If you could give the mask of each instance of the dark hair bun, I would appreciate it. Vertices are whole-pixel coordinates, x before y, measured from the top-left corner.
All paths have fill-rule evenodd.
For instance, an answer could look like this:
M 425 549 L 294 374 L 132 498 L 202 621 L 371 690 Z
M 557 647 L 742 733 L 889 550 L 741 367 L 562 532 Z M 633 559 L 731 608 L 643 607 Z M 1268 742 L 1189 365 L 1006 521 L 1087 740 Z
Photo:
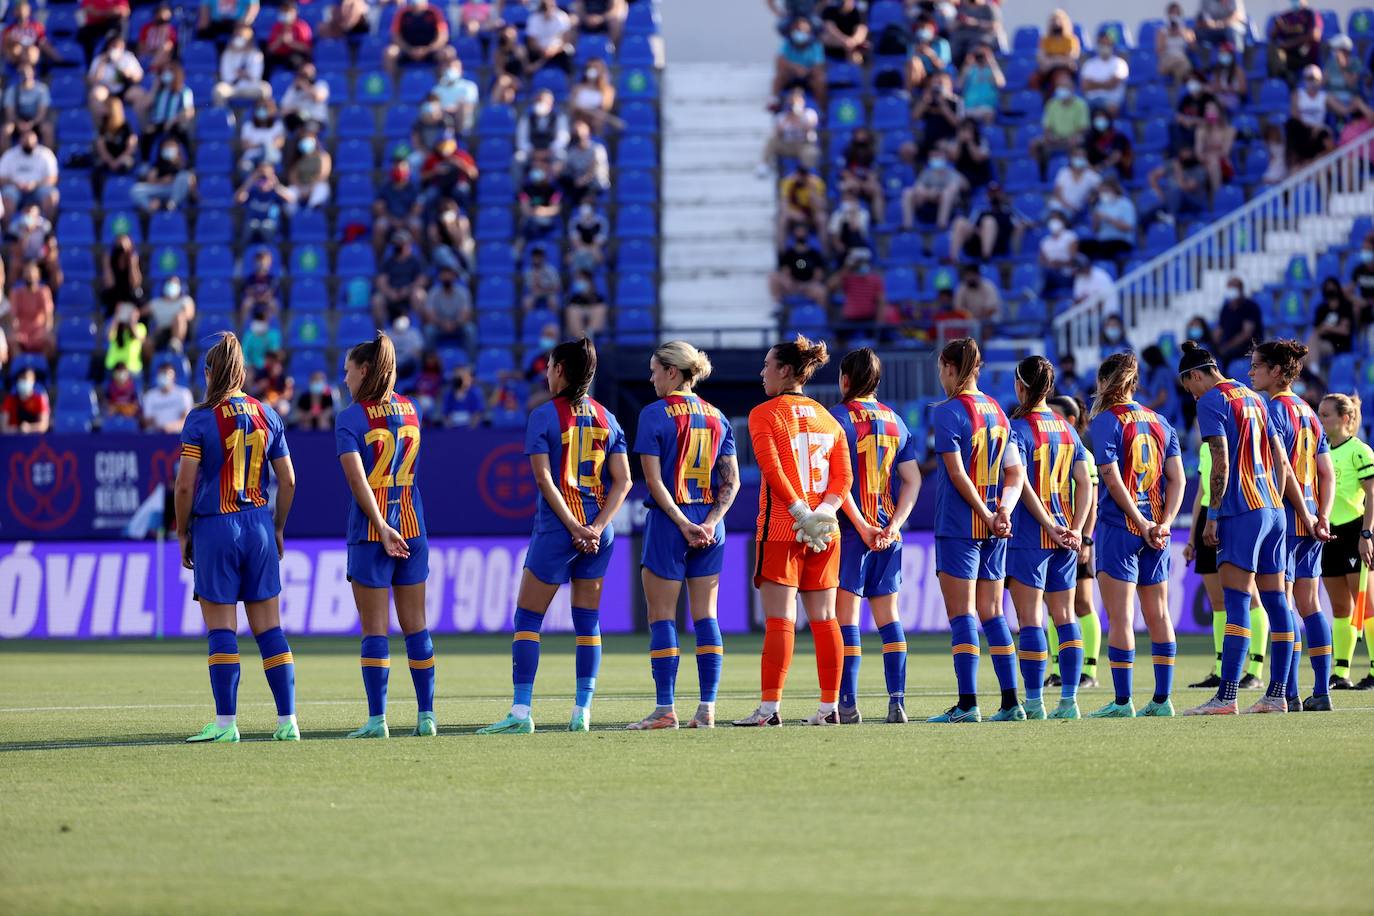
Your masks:
M 1181 351 L 1185 352 L 1194 351 L 1199 351 L 1203 350 L 1202 346 L 1196 341 L 1190 339 L 1182 342 L 1181 347 Z

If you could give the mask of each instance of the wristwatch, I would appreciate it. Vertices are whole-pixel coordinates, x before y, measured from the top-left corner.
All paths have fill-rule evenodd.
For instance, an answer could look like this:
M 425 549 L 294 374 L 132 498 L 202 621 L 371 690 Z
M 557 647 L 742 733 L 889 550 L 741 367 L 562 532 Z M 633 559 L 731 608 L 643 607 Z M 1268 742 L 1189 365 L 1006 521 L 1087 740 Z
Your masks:
M 1081 540 L 1082 546 L 1087 547 L 1092 547 L 1094 544 L 1094 539 L 1090 536 L 1084 536 Z
M 1360 532 L 1361 538 L 1366 539 L 1374 539 L 1374 532 L 1369 529 L 1365 529 Z

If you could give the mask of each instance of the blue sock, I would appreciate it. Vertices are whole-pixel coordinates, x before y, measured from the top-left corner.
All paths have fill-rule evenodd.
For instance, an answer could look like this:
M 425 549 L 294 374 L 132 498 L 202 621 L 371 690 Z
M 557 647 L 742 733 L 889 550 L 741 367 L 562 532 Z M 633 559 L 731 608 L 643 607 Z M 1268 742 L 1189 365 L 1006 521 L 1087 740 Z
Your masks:
M 1084 653 L 1081 628 L 1076 619 L 1070 623 L 1056 627 L 1059 643 L 1059 664 L 1062 683 L 1061 690 L 1061 697 L 1067 699 L 1076 697 L 1079 679 L 1081 675 Z
M 1025 686 L 1025 694 L 1028 699 L 1041 699 L 1043 690 L 1043 684 L 1048 664 L 1048 645 L 1045 628 L 1037 626 L 1027 626 L 1020 629 L 1019 661 L 1021 676 Z
M 1271 653 L 1270 663 L 1271 669 L 1270 683 L 1266 693 L 1266 697 L 1283 699 L 1287 697 L 1286 685 L 1292 661 L 1295 638 L 1295 630 L 1285 591 L 1261 591 L 1261 602 L 1268 616 L 1270 625 Z
M 289 716 L 295 714 L 295 673 L 293 656 L 283 630 L 278 626 L 255 636 L 261 656 L 265 675 L 276 704 L 278 716 Z
M 1015 649 L 1009 625 L 1005 617 L 1000 614 L 982 623 L 982 629 L 987 641 L 999 687 L 1004 693 L 1017 690 Z
M 367 698 L 370 717 L 384 716 L 386 711 L 388 681 L 389 677 L 389 644 L 388 637 L 380 635 L 363 637 L 361 644 L 361 669 Z
M 661 707 L 673 706 L 675 697 L 675 684 L 680 662 L 680 653 L 675 621 L 667 620 L 650 623 L 650 652 L 651 670 L 656 689 L 656 704 Z
M 433 644 L 428 630 L 424 629 L 405 637 L 406 652 L 416 695 L 418 712 L 433 712 L 436 676 Z
M 962 701 L 968 703 L 967 709 L 976 704 L 977 680 L 980 652 L 976 621 L 974 615 L 961 615 L 950 620 L 952 653 L 958 692 Z
M 236 705 L 237 691 L 240 678 L 240 659 L 236 634 L 231 629 L 215 629 L 208 632 L 208 661 L 209 675 L 217 716 L 236 716 Z
M 1126 705 L 1132 703 L 1133 685 L 1133 668 L 1135 651 L 1108 646 L 1108 656 L 1115 692 L 1115 703 Z
M 1307 650 L 1313 672 L 1313 696 L 1324 696 L 1328 694 L 1330 676 L 1332 672 L 1332 626 L 1324 612 L 1319 611 L 1304 619 L 1304 625 L 1307 644 Z
M 839 704 L 847 708 L 854 708 L 857 703 L 857 695 L 858 677 L 862 656 L 860 628 L 856 625 L 842 625 L 840 629 L 843 645 L 843 657 Z
M 879 632 L 883 645 L 883 659 L 886 688 L 890 699 L 904 699 L 906 681 L 907 658 L 908 654 L 904 630 L 900 619 L 880 627 Z
M 1223 590 L 1226 621 L 1222 648 L 1221 685 L 1218 690 L 1217 698 L 1228 702 L 1235 701 L 1238 694 L 1238 685 L 1248 652 L 1250 640 L 1249 622 L 1251 598 L 1248 592 L 1227 588 Z
M 513 704 L 528 706 L 532 704 L 532 693 L 540 657 L 540 631 L 544 616 L 518 607 L 514 616 L 514 633 L 512 645 Z
M 572 615 L 576 638 L 575 662 L 576 676 L 575 706 L 585 708 L 590 707 L 594 691 L 602 653 L 598 610 L 573 607 Z
M 1288 676 L 1286 683 L 1287 698 L 1291 701 L 1300 699 L 1299 674 L 1303 652 L 1302 631 L 1296 610 L 1292 614 L 1295 636 Z
M 723 666 L 723 647 L 720 629 L 715 617 L 706 617 L 695 622 L 696 654 L 699 679 L 700 703 L 715 703 Z
M 1157 642 L 1151 642 L 1151 651 L 1155 682 L 1155 690 L 1153 698 L 1155 702 L 1162 703 L 1171 696 L 1177 645 L 1175 641 L 1161 643 Z

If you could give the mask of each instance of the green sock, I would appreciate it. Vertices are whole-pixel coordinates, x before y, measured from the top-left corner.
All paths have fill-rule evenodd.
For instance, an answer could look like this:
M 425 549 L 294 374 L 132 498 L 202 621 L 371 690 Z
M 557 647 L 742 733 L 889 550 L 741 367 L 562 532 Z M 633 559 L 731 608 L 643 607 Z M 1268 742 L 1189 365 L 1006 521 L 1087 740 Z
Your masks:
M 1084 662 L 1083 673 L 1095 679 L 1097 672 L 1097 660 L 1102 644 L 1102 627 L 1100 619 L 1095 610 L 1086 616 L 1078 618 L 1083 636 L 1084 650 Z
M 1047 632 L 1048 646 L 1051 658 L 1051 664 L 1050 673 L 1057 676 L 1059 675 L 1059 664 L 1058 660 L 1059 640 L 1056 626 L 1051 622 L 1044 628 Z
M 1216 660 L 1214 666 L 1213 673 L 1220 678 L 1222 659 L 1222 647 L 1226 623 L 1226 615 L 1224 610 L 1212 612 L 1212 628 Z
M 1369 656 L 1370 664 L 1370 675 L 1374 677 L 1374 647 L 1374 628 L 1374 616 L 1367 615 L 1363 625 L 1363 630 L 1366 649 Z
M 1357 637 L 1357 632 L 1351 625 L 1349 618 L 1334 618 L 1333 623 L 1333 666 L 1332 673 L 1337 677 L 1348 678 L 1350 673 L 1350 666 Z
M 1262 679 L 1266 651 L 1268 647 L 1269 627 L 1268 617 L 1262 607 L 1252 605 L 1250 613 L 1251 649 L 1249 659 L 1245 667 L 1245 673 Z

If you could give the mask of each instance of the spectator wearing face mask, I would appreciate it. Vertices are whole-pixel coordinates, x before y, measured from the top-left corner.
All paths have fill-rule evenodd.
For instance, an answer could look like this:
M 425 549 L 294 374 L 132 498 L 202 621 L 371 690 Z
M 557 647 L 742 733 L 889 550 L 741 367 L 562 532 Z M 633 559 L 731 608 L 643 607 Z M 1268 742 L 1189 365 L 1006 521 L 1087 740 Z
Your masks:
M 1351 296 L 1358 309 L 1357 317 L 1362 325 L 1368 325 L 1374 318 L 1374 233 L 1370 233 L 1364 240 L 1356 255 L 1355 265 L 1352 271 L 1350 280 Z
M 839 62 L 845 61 L 859 66 L 863 66 L 869 33 L 864 13 L 855 0 L 836 0 L 822 10 L 820 16 L 820 38 L 828 60 Z
M 332 170 L 332 159 L 329 153 L 321 147 L 317 136 L 311 128 L 304 133 L 296 143 L 297 155 L 288 172 L 289 196 L 287 203 L 288 214 L 294 216 L 302 206 L 311 209 L 317 209 L 328 203 L 331 191 L 329 182 Z
M 831 249 L 829 253 L 834 263 L 843 263 L 850 251 L 859 248 L 871 249 L 871 222 L 869 214 L 862 206 L 854 192 L 842 193 L 840 204 L 831 215 L 827 228 L 827 237 Z
M 241 340 L 245 363 L 256 371 L 262 370 L 266 364 L 268 353 L 280 350 L 282 343 L 281 332 L 275 322 L 271 321 L 265 308 L 258 307 L 254 311 Z
M 7 434 L 39 434 L 48 432 L 51 419 L 51 406 L 45 389 L 37 383 L 37 377 L 34 369 L 25 369 L 15 378 L 12 390 L 5 396 L 0 408 L 0 423 L 4 423 L 2 431 Z
M 570 73 L 573 60 L 572 55 L 576 23 L 569 14 L 561 9 L 555 0 L 538 0 L 528 18 L 525 27 L 525 39 L 530 58 L 539 66 L 553 66 Z
M 939 27 L 934 18 L 924 13 L 916 18 L 912 34 L 913 42 L 909 58 L 906 76 L 906 89 L 914 95 L 924 86 L 928 86 L 931 77 L 951 70 L 953 58 L 949 42 L 939 34 Z
M 293 80 L 282 96 L 281 109 L 284 124 L 289 131 L 298 131 L 307 126 L 313 126 L 317 129 L 322 129 L 328 124 L 330 87 L 326 81 L 319 79 L 314 64 L 304 64 L 297 71 Z
M 1306 341 L 1309 351 L 1307 366 L 1319 375 L 1325 376 L 1325 365 L 1333 355 L 1351 352 L 1354 336 L 1358 330 L 1354 305 L 1346 295 L 1336 277 L 1326 277 L 1322 283 L 1320 300 L 1315 310 L 1312 329 Z
M 1214 327 L 1209 331 L 1210 342 L 1218 359 L 1223 365 L 1247 355 L 1255 344 L 1263 340 L 1265 336 L 1262 310 L 1256 302 L 1245 295 L 1243 279 L 1233 275 L 1228 282 L 1222 305 Z
M 187 165 L 181 145 L 175 138 L 169 136 L 163 139 L 158 148 L 157 156 L 140 182 L 136 183 L 130 190 L 130 198 L 139 209 L 145 212 L 152 212 L 164 209 L 177 210 L 184 207 L 195 186 L 195 174 Z
M 268 245 L 277 241 L 280 227 L 280 219 L 283 206 L 290 202 L 290 195 L 280 182 L 272 165 L 264 161 L 254 170 L 236 192 L 235 203 L 242 209 L 241 240 L 244 244 L 262 243 Z
M 965 313 L 975 320 L 981 322 L 997 322 L 1001 317 L 1003 303 L 1000 292 L 995 284 L 983 276 L 975 264 L 964 265 L 961 271 L 961 280 L 954 292 L 953 305 L 954 309 Z
M 464 283 L 472 272 L 475 243 L 468 218 L 452 200 L 446 200 L 441 203 L 438 219 L 426 227 L 430 244 L 431 260 L 436 267 L 453 271 Z
M 1290 170 L 1299 168 L 1334 148 L 1334 138 L 1327 124 L 1328 113 L 1333 110 L 1329 96 L 1323 87 L 1322 71 L 1314 64 L 1303 69 L 1301 86 L 1291 92 L 1289 117 L 1285 125 L 1287 159 Z
M 400 232 L 394 237 L 391 253 L 384 260 L 375 281 L 375 292 L 372 304 L 373 315 L 379 326 L 389 319 L 393 321 L 397 316 L 422 314 L 427 302 L 426 292 L 428 279 L 424 264 L 416 251 L 412 238 L 408 233 Z
M 562 195 L 557 185 L 543 168 L 535 167 L 530 169 L 518 197 L 521 218 L 520 233 L 526 243 L 547 238 L 555 232 L 562 210 Z
M 784 297 L 799 295 L 807 297 L 818 306 L 826 305 L 825 262 L 823 254 L 811 243 L 809 234 L 805 226 L 795 226 L 789 238 L 789 244 L 779 252 L 776 271 L 769 276 L 770 293 L 775 303 L 781 304 Z
M 840 173 L 840 190 L 842 195 L 849 193 L 866 202 L 874 220 L 880 224 L 885 222 L 885 199 L 877 162 L 877 141 L 873 132 L 867 127 L 855 129 L 843 152 L 843 163 Z
M 454 270 L 445 268 L 439 270 L 436 281 L 429 290 L 424 307 L 421 312 L 429 346 L 439 348 L 457 346 L 471 353 L 475 349 L 476 337 L 471 293 Z
M 271 87 L 264 80 L 265 58 L 254 42 L 252 28 L 245 25 L 235 28 L 229 47 L 221 54 L 219 68 L 220 80 L 213 89 L 214 104 L 223 106 L 232 98 L 245 99 L 256 101 L 271 97 Z
M 526 163 L 536 151 L 547 151 L 556 159 L 562 158 L 570 139 L 570 131 L 568 119 L 564 113 L 555 109 L 555 98 L 550 90 L 539 90 L 526 113 L 517 121 L 515 141 L 517 162 Z
M 1128 257 L 1134 252 L 1136 241 L 1138 217 L 1134 203 L 1122 191 L 1120 184 L 1114 179 L 1109 179 L 1101 185 L 1090 218 L 1093 238 L 1080 240 L 1079 249 L 1093 260 L 1117 260 Z
M 1320 64 L 1323 33 L 1323 17 L 1308 7 L 1307 0 L 1288 0 L 1288 9 L 1270 18 L 1268 29 L 1268 71 L 1270 76 L 1285 78 L 1291 82 L 1294 76 L 1309 66 Z
M 46 146 L 50 148 L 53 144 L 53 131 L 49 116 L 51 112 L 51 93 L 46 83 L 37 80 L 33 66 L 26 64 L 19 68 L 19 77 L 9 83 L 3 92 L 3 122 L 0 126 L 0 140 L 7 144 L 30 130 L 35 131 Z
M 144 77 L 144 71 L 135 54 L 127 48 L 127 44 L 122 36 L 115 36 L 110 39 L 105 48 L 92 62 L 87 75 L 87 82 L 89 89 L 89 104 L 93 119 L 98 122 L 104 117 L 105 107 L 110 99 L 118 98 L 138 112 L 146 102 L 146 93 L 140 84 Z
M 445 396 L 443 407 L 443 414 L 448 426 L 456 428 L 471 428 L 481 425 L 485 415 L 485 401 L 474 382 L 471 370 L 466 367 L 458 367 L 453 372 L 451 384 Z
M 942 230 L 948 227 L 956 206 L 969 188 L 967 180 L 950 165 L 948 145 L 933 150 L 925 167 L 917 177 L 915 183 L 904 191 L 901 199 L 903 228 L 910 231 L 918 221 L 924 225 L 933 225 Z
M 1072 289 L 1073 304 L 1077 306 L 1087 304 L 1097 309 L 1099 314 L 1115 316 L 1118 312 L 1118 299 L 1115 289 L 1115 282 L 1107 271 L 1094 263 L 1085 255 L 1080 254 L 1075 257 L 1072 268 L 1073 272 Z M 1122 328 L 1122 335 L 1118 338 L 1117 343 L 1124 339 L 1124 327 L 1117 318 L 1117 325 Z M 1104 330 L 1108 324 L 1104 318 Z
M 981 124 L 991 125 L 996 119 L 1000 105 L 1001 93 L 1007 83 L 992 47 L 981 45 L 972 50 L 965 60 L 959 79 L 959 88 L 963 102 L 965 115 Z
M 822 178 L 798 162 L 794 171 L 783 177 L 779 184 L 779 203 L 776 236 L 779 241 L 785 238 L 789 229 L 799 224 L 821 237 L 822 245 L 825 245 L 826 217 L 826 186 Z
M 1220 46 L 1217 50 L 1214 64 L 1207 72 L 1206 90 L 1222 107 L 1223 111 L 1232 116 L 1238 113 L 1243 103 L 1248 97 L 1248 81 L 1243 64 L 1238 58 L 1234 46 L 1228 43 Z
M 105 417 L 138 417 L 141 412 L 140 394 L 135 374 L 125 365 L 120 363 L 113 366 L 109 376 L 104 385 L 101 398 Z
M 145 430 L 169 434 L 180 434 L 185 418 L 194 405 L 191 393 L 186 387 L 178 384 L 176 372 L 172 366 L 163 366 L 157 373 L 155 386 L 145 392 L 142 399 L 142 422 Z
M 294 72 L 313 58 L 314 37 L 310 24 L 300 18 L 294 0 L 287 0 L 279 8 L 278 20 L 273 26 L 267 39 L 265 60 L 266 74 L 269 78 L 276 71 L 285 69 Z
M 48 219 L 53 219 L 60 197 L 57 186 L 59 170 L 56 158 L 51 150 L 40 145 L 35 131 L 29 130 L 22 133 L 20 144 L 9 148 L 0 157 L 0 196 L 3 200 L 5 213 L 14 213 L 36 203 Z
M 474 81 L 465 77 L 462 61 L 455 56 L 448 56 L 438 79 L 429 94 L 438 100 L 448 121 L 462 134 L 468 134 L 473 128 L 476 110 L 480 100 L 480 90 Z
M 136 247 L 126 232 L 116 237 L 102 259 L 100 283 L 102 302 L 108 315 L 115 314 L 122 303 L 138 303 L 144 299 L 143 277 L 140 258 Z
M 164 68 L 177 58 L 180 37 L 178 28 L 173 22 L 173 10 L 169 0 L 162 0 L 156 8 L 153 19 L 144 24 L 139 31 L 135 51 L 146 70 L 159 70 Z
M 259 314 L 268 319 L 274 319 L 280 314 L 280 290 L 277 276 L 274 270 L 272 254 L 266 250 L 260 250 L 254 255 L 253 270 L 243 279 L 239 321 L 245 323 L 253 314 Z
M 375 259 L 381 260 L 388 240 L 398 231 L 407 231 L 413 234 L 420 233 L 423 204 L 420 187 L 412 179 L 412 168 L 404 158 L 390 168 L 388 182 L 379 188 L 372 208 L 373 218 L 372 239 Z
M 1104 359 L 1112 354 L 1131 351 L 1133 349 L 1127 340 L 1123 321 L 1118 315 L 1110 314 L 1103 318 L 1101 326 L 1100 355 Z
M 56 290 L 62 286 L 62 277 L 58 247 L 51 223 L 36 204 L 31 204 L 16 214 L 9 224 L 7 231 L 11 242 L 9 254 L 12 263 L 21 265 L 32 263 L 39 269 L 42 276 L 46 277 L 48 285 Z M 4 276 L 0 272 L 0 281 Z
M 1130 138 L 1116 127 L 1113 119 L 1105 112 L 1093 113 L 1092 125 L 1084 143 L 1084 148 L 1089 164 L 1105 177 L 1112 176 L 1128 180 L 1133 176 L 1134 150 Z
M 148 316 L 151 323 L 151 339 L 153 352 L 160 352 L 168 349 L 178 353 L 184 352 L 186 340 L 195 317 L 195 301 L 185 290 L 181 278 L 174 276 L 165 281 L 158 296 L 149 301 Z
M 14 285 L 9 294 L 9 311 L 12 322 L 11 336 L 13 349 L 21 353 L 40 354 L 51 360 L 55 354 L 55 312 L 52 291 L 44 282 L 37 263 L 30 261 L 22 267 L 22 282 Z
M 831 291 L 840 293 L 842 302 L 840 318 L 846 322 L 857 322 L 894 323 L 898 317 L 890 307 L 887 299 L 882 275 L 874 271 L 871 250 L 864 248 L 857 248 L 850 251 L 842 267 L 827 281 Z
M 453 137 L 452 128 L 445 117 L 442 105 L 437 98 L 431 95 L 425 99 L 419 107 L 416 120 L 412 125 L 410 133 L 410 141 L 411 151 L 410 160 L 412 167 L 418 167 L 429 157 L 440 142 L 447 137 Z
M 1061 72 L 1067 72 L 1070 77 L 1077 70 L 1081 47 L 1068 14 L 1062 9 L 1055 9 L 1051 14 L 1039 42 L 1036 58 L 1038 86 L 1054 86 Z
M 408 314 L 399 314 L 390 324 L 388 331 L 396 350 L 396 361 L 398 377 L 403 380 L 409 380 L 418 373 L 425 345 L 423 332 L 417 327 Z
M 1066 152 L 1082 144 L 1091 122 L 1089 106 L 1082 98 L 1074 94 L 1072 76 L 1064 71 L 1056 75 L 1053 96 L 1044 106 L 1041 119 L 1042 135 L 1031 140 L 1030 151 L 1037 161 L 1043 174 L 1048 157 L 1056 153 Z
M 156 87 L 143 119 L 141 142 L 146 156 L 151 156 L 161 140 L 169 136 L 178 140 L 184 148 L 188 145 L 196 115 L 193 93 L 187 85 L 184 68 L 177 61 L 169 61 L 156 73 Z
M 596 58 L 589 61 L 582 70 L 578 80 L 571 88 L 568 99 L 568 107 L 574 122 L 585 122 L 597 133 L 603 133 L 608 125 L 621 123 L 611 114 L 615 106 L 616 94 L 605 59 Z
M 609 190 L 611 181 L 609 157 L 605 145 L 594 137 L 588 123 L 581 120 L 573 121 L 572 140 L 567 149 L 562 172 L 562 183 L 573 205 L 579 205 L 585 201 L 595 201 Z
M 259 11 L 259 3 L 255 0 L 200 0 L 196 32 L 198 38 L 214 41 L 221 46 L 226 36 L 239 36 L 246 27 L 250 31 Z
M 1060 214 L 1070 225 L 1074 224 L 1085 211 L 1091 198 L 1102 182 L 1101 176 L 1090 166 L 1085 150 L 1076 146 L 1071 152 L 1068 162 L 1060 168 L 1054 179 L 1051 196 L 1047 202 L 1049 209 Z
M 811 21 L 803 17 L 796 17 L 782 41 L 775 63 L 775 73 L 772 89 L 774 98 L 780 98 L 785 91 L 795 86 L 805 87 L 821 107 L 826 106 L 826 88 L 823 45 L 815 34 Z
M 294 381 L 286 372 L 283 353 L 277 350 L 269 350 L 264 355 L 263 365 L 254 372 L 247 392 L 278 413 L 284 420 L 290 415 L 295 395 Z
M 1041 239 L 1037 258 L 1042 269 L 1042 294 L 1046 299 L 1056 298 L 1070 291 L 1074 283 L 1074 264 L 1077 253 L 1078 238 L 1061 216 L 1051 215 L 1047 222 L 1048 233 Z
M 252 118 L 246 121 L 240 131 L 240 144 L 241 156 L 239 162 L 240 173 L 245 174 L 263 162 L 275 168 L 281 163 L 286 139 L 285 127 L 271 98 L 265 98 L 257 103 L 254 108 Z
M 535 247 L 530 252 L 529 263 L 522 277 L 523 286 L 522 308 L 527 311 L 537 308 L 557 310 L 562 291 L 562 278 L 556 266 L 550 262 L 543 247 Z
M 393 79 L 397 78 L 400 65 L 434 65 L 449 41 L 449 26 L 442 11 L 425 0 L 407 0 L 404 7 L 393 19 L 390 42 L 383 54 L 383 67 Z
M 1200 44 L 1215 49 L 1229 44 L 1233 49 L 1244 48 L 1249 31 L 1244 0 L 1201 0 L 1196 18 L 1196 37 Z
M 1185 20 L 1181 5 L 1175 1 L 1166 7 L 1166 25 L 1155 33 L 1155 48 L 1159 74 L 1175 83 L 1181 82 L 1189 77 L 1193 70 L 1192 56 L 1195 48 L 1196 36 Z
M 1008 196 L 998 183 L 993 182 L 988 185 L 988 201 L 984 209 L 973 219 L 960 216 L 951 225 L 949 259 L 952 263 L 964 258 L 983 260 L 1008 257 L 1019 240 L 1025 222 L 1016 212 Z
M 810 169 L 815 169 L 819 160 L 819 118 L 816 110 L 808 106 L 804 92 L 795 88 L 786 94 L 784 105 L 774 118 L 773 129 L 765 146 L 762 159 L 758 167 L 759 178 L 766 178 L 772 175 L 779 159 L 796 159 Z
M 1144 215 L 1144 222 L 1157 219 L 1171 225 L 1184 218 L 1198 216 L 1206 212 L 1208 205 L 1208 181 L 1206 169 L 1198 159 L 1192 148 L 1185 148 L 1170 162 L 1154 170 L 1150 176 L 1150 185 L 1162 203 Z
M 1213 194 L 1224 184 L 1229 183 L 1235 175 L 1231 156 L 1237 133 L 1227 119 L 1221 106 L 1214 101 L 1209 101 L 1204 107 L 1203 123 L 1195 131 L 1195 153 L 1207 173 L 1209 189 Z
M 964 117 L 962 101 L 954 91 L 952 79 L 948 73 L 940 73 L 930 78 L 926 89 L 917 100 L 912 113 L 913 118 L 920 126 L 920 142 L 918 150 L 921 155 L 927 155 L 944 141 L 954 138 Z
M 1109 34 L 1099 35 L 1096 47 L 1096 53 L 1081 64 L 1079 73 L 1082 95 L 1092 110 L 1102 109 L 1114 116 L 1118 114 L 1125 100 L 1129 68 L 1127 61 L 1117 53 L 1114 42 Z
M 1169 150 L 1172 155 L 1185 148 L 1192 149 L 1195 143 L 1195 131 L 1203 123 L 1206 104 L 1213 99 L 1206 91 L 1206 85 L 1199 74 L 1191 73 L 1188 78 L 1183 91 L 1179 95 L 1175 113 L 1169 129 Z
M 577 209 L 569 224 L 568 236 L 569 240 L 569 265 L 574 271 L 583 270 L 594 272 L 605 262 L 605 247 L 608 236 L 608 226 L 605 217 L 589 202 L 583 202 Z
M 335 408 L 334 394 L 324 371 L 315 371 L 310 377 L 306 388 L 297 397 L 292 414 L 295 427 L 303 429 L 327 431 L 333 429 L 333 419 Z
M 593 276 L 589 273 L 580 273 L 575 275 L 569 287 L 569 295 L 564 312 L 564 325 L 567 338 L 576 339 L 585 336 L 593 337 L 597 334 L 606 331 L 608 324 L 608 307 L 596 286 Z

